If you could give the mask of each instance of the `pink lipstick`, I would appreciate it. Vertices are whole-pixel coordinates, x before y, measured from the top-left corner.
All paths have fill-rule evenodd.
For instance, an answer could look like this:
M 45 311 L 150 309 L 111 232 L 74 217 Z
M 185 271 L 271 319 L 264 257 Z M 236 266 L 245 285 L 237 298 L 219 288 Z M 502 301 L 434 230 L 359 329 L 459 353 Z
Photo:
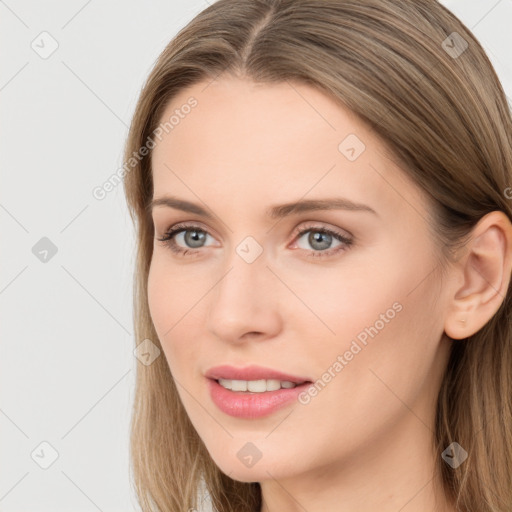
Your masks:
M 298 395 L 306 389 L 312 382 L 308 377 L 303 377 L 287 374 L 273 369 L 256 366 L 250 366 L 243 368 L 237 368 L 226 365 L 210 368 L 206 373 L 211 398 L 214 403 L 222 412 L 237 418 L 254 419 L 267 416 L 297 400 Z

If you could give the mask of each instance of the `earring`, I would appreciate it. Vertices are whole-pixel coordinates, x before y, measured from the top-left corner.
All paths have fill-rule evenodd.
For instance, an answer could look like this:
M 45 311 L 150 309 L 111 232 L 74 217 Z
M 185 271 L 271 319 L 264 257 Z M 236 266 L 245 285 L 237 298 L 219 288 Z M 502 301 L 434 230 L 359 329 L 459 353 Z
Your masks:
M 459 321 L 464 324 L 466 323 L 466 319 L 464 318 L 465 319 L 460 319 Z

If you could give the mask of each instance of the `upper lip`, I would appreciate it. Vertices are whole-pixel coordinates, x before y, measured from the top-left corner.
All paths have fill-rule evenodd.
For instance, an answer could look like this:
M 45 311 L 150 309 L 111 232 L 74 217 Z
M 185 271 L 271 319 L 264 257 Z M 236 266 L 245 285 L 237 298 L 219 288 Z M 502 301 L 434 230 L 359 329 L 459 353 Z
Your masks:
M 287 381 L 297 383 L 310 382 L 309 378 L 291 375 L 286 373 L 269 368 L 253 365 L 247 366 L 242 368 L 238 368 L 228 365 L 223 365 L 210 368 L 205 374 L 205 377 L 216 380 L 220 379 L 233 380 L 244 380 L 248 381 L 257 380 L 268 380 L 273 379 L 281 381 Z

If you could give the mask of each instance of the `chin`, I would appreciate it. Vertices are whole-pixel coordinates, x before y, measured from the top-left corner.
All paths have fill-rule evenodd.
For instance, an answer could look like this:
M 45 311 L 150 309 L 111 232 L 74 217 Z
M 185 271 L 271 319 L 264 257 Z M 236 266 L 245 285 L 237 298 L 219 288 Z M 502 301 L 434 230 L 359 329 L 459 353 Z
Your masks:
M 222 473 L 234 480 L 246 483 L 259 482 L 275 478 L 284 478 L 289 476 L 293 473 L 293 469 L 286 464 L 281 464 L 275 457 L 267 457 L 263 456 L 251 466 L 245 466 L 244 462 L 239 460 L 239 456 L 237 453 L 239 449 L 234 452 L 229 454 L 229 458 L 226 458 L 226 453 L 222 454 L 221 458 L 214 458 L 213 460 Z M 291 457 L 284 457 L 289 461 Z

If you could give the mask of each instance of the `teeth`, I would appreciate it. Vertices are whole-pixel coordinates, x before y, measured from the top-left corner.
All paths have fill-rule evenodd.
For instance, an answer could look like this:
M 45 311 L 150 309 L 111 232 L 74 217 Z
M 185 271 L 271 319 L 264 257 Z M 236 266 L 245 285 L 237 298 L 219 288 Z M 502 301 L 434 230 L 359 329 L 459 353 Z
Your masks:
M 247 381 L 237 380 L 232 380 L 231 383 L 231 389 L 234 391 L 247 391 Z
M 262 381 L 262 382 L 266 382 L 266 390 L 269 391 L 273 391 L 277 390 L 281 388 L 282 384 L 279 380 L 275 380 L 271 379 L 271 380 Z
M 218 381 L 220 385 L 229 390 L 240 392 L 246 392 L 246 391 L 258 393 L 269 391 L 275 391 L 284 388 L 294 388 L 297 384 L 287 381 L 281 381 L 273 379 L 264 380 L 266 379 L 250 381 L 239 380 L 219 379 Z

